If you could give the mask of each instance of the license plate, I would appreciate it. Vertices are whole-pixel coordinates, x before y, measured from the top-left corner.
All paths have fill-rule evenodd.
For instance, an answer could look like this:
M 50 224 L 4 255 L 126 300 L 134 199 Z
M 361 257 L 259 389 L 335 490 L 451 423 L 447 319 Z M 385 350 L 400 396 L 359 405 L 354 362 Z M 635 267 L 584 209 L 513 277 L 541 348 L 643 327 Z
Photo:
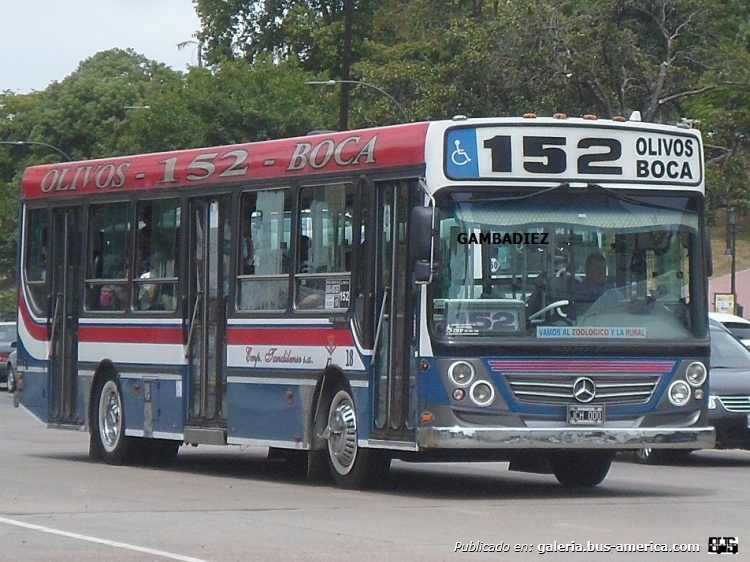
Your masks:
M 567 410 L 567 422 L 571 425 L 595 425 L 602 424 L 605 420 L 605 411 L 603 405 L 593 405 L 589 406 L 577 405 L 568 405 Z

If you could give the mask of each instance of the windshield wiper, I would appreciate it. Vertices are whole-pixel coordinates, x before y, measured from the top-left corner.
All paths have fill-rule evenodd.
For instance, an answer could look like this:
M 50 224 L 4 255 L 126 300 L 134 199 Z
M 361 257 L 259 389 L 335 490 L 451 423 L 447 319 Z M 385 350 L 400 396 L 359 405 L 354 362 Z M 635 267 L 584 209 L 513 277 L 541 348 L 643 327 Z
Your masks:
M 506 197 L 499 197 L 497 196 L 481 198 L 473 198 L 468 202 L 475 203 L 506 202 L 521 201 L 533 198 L 560 190 L 572 189 L 569 182 L 563 182 L 553 187 L 522 195 Z
M 675 211 L 684 213 L 689 211 L 683 208 L 681 208 L 643 201 L 622 193 L 614 189 L 605 187 L 595 183 L 590 182 L 586 184 L 586 189 L 602 191 L 617 200 L 641 207 L 645 207 L 663 210 Z

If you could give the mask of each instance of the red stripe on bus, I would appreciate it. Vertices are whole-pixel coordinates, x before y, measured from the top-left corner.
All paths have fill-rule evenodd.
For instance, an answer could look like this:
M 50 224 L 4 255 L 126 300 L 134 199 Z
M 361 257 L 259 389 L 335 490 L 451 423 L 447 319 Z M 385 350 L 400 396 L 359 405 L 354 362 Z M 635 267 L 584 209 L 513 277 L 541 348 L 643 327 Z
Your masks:
M 46 325 L 41 325 L 34 322 L 28 309 L 28 304 L 26 303 L 23 291 L 19 291 L 19 308 L 21 315 L 22 321 L 26 329 L 33 339 L 37 341 L 46 341 L 48 338 Z
M 30 167 L 24 173 L 22 183 L 23 199 L 91 194 L 115 191 L 161 188 L 174 188 L 222 183 L 245 182 L 250 179 L 273 178 L 336 172 L 354 173 L 369 169 L 423 164 L 425 160 L 425 146 L 428 123 L 411 123 L 378 128 L 348 131 L 269 141 L 84 161 Z
M 181 327 L 169 326 L 138 326 L 134 325 L 128 326 L 86 326 L 80 325 L 78 329 L 79 342 L 86 343 L 98 342 L 117 343 L 144 343 L 167 344 L 183 344 L 183 331 Z
M 279 345 L 292 346 L 296 345 L 305 346 L 353 346 L 353 336 L 348 330 L 319 328 L 291 328 L 287 327 L 281 328 L 264 328 L 229 328 L 227 334 L 227 342 L 231 345 Z

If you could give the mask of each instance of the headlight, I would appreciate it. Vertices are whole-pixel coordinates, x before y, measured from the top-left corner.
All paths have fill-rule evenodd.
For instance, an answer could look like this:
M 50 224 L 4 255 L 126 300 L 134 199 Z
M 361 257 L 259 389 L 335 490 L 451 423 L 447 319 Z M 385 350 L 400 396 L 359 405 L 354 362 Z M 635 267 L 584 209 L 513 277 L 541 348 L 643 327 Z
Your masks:
M 469 393 L 471 399 L 476 405 L 484 407 L 490 405 L 494 399 L 494 389 L 489 383 L 482 381 L 477 381 L 472 386 Z
M 706 381 L 707 375 L 707 371 L 705 367 L 702 363 L 698 362 L 693 362 L 687 367 L 686 372 L 686 378 L 689 384 L 695 387 L 699 387 Z
M 465 386 L 471 383 L 475 375 L 474 367 L 470 364 L 464 361 L 459 361 L 454 363 L 449 367 L 448 372 L 449 376 L 454 383 L 459 386 Z
M 668 396 L 671 403 L 676 406 L 681 407 L 687 404 L 691 396 L 691 390 L 689 385 L 685 382 L 679 379 L 671 384 L 668 391 Z
M 709 395 L 708 400 L 708 409 L 712 410 L 716 409 L 717 406 L 716 401 L 716 396 L 714 395 Z

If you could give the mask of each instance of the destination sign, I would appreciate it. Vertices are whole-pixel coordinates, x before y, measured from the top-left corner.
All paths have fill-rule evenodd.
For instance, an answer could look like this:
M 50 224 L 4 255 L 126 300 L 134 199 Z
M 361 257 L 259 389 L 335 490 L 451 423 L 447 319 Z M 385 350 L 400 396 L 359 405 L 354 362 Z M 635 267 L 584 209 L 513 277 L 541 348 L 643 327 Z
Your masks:
M 479 179 L 514 181 L 558 181 L 687 186 L 699 186 L 703 180 L 700 139 L 696 131 L 675 129 L 607 127 L 603 126 L 589 127 L 571 125 L 549 126 L 508 125 L 480 127 L 457 127 L 448 130 L 445 135 L 444 168 L 447 177 L 454 180 Z

